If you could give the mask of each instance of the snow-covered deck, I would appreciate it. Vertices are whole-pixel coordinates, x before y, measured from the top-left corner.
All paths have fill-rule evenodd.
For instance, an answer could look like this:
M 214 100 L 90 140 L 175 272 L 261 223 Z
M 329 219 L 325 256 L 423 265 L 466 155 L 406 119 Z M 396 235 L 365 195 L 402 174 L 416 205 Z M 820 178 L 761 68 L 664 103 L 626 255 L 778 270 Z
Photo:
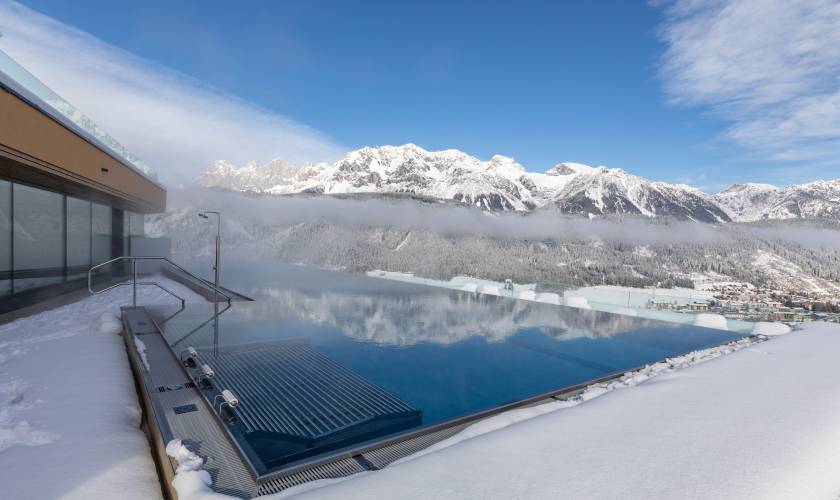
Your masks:
M 123 340 L 118 334 L 123 328 L 119 321 L 120 307 L 131 302 L 131 287 L 120 287 L 113 291 L 9 323 L 0 326 L 0 498 L 20 500 L 33 499 L 97 499 L 101 498 L 152 499 L 161 497 L 161 488 L 146 436 L 140 428 L 141 412 Z M 140 303 L 169 303 L 175 300 L 154 287 L 141 287 L 138 294 Z M 192 303 L 205 300 L 176 282 L 157 277 L 159 281 Z

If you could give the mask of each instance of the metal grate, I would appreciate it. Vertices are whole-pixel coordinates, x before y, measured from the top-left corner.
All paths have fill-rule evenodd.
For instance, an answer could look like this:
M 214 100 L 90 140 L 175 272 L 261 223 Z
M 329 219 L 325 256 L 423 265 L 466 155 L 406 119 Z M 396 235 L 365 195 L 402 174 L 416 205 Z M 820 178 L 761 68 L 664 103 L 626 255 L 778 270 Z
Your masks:
M 216 373 L 216 388 L 232 390 L 241 402 L 236 412 L 246 432 L 267 431 L 307 439 L 318 440 L 362 424 L 382 419 L 387 420 L 409 417 L 419 425 L 421 412 L 304 343 L 292 342 L 272 347 L 259 347 L 243 350 L 222 352 L 215 356 L 211 353 L 201 351 L 198 361 L 210 365 Z
M 213 414 L 206 410 L 182 413 L 175 409 L 189 405 L 194 405 L 198 408 L 202 407 L 201 396 L 191 389 L 190 391 L 174 391 L 158 394 L 157 399 L 167 423 L 171 430 L 173 438 L 181 439 L 189 449 L 206 460 L 202 467 L 210 473 L 213 481 L 213 489 L 218 492 L 242 498 L 251 498 L 255 496 L 259 488 L 248 468 L 224 434 Z
M 366 471 L 366 469 L 354 459 L 349 458 L 310 468 L 300 472 L 295 473 L 275 479 L 267 480 L 260 484 L 259 495 L 264 495 L 278 493 L 288 488 L 316 480 L 341 478 Z
M 461 431 L 470 424 L 463 424 L 457 426 L 451 427 L 403 441 L 387 446 L 369 451 L 364 453 L 363 457 L 377 469 L 381 469 L 400 459 L 421 451 L 436 443 L 454 435 Z

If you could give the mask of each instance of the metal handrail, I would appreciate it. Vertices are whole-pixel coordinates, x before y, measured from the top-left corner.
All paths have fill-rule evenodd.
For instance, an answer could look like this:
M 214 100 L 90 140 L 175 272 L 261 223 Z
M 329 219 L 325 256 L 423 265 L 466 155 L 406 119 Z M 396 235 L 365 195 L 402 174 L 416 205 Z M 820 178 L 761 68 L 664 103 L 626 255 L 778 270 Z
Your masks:
M 170 347 L 174 347 L 182 342 L 200 330 L 205 326 L 211 322 L 215 320 L 225 312 L 233 306 L 229 302 L 228 305 L 223 309 L 219 311 L 215 312 L 215 314 L 205 321 L 200 324 L 189 332 L 181 337 L 170 344 Z
M 128 285 L 133 285 L 133 306 L 137 307 L 137 285 L 149 285 L 156 286 L 161 289 L 180 300 L 183 307 L 185 301 L 184 299 L 156 282 L 137 282 L 137 260 L 152 260 L 163 261 L 192 278 L 198 281 L 205 287 L 224 297 L 230 305 L 232 300 L 231 296 L 222 291 L 213 284 L 202 278 L 192 273 L 165 257 L 146 256 L 121 256 L 96 265 L 90 268 L 88 272 L 88 289 L 91 294 L 95 295 L 103 293 L 119 286 Z M 97 269 L 122 260 L 132 260 L 133 278 L 131 282 L 123 282 L 112 285 L 98 291 L 94 291 L 92 287 L 92 280 L 93 272 Z

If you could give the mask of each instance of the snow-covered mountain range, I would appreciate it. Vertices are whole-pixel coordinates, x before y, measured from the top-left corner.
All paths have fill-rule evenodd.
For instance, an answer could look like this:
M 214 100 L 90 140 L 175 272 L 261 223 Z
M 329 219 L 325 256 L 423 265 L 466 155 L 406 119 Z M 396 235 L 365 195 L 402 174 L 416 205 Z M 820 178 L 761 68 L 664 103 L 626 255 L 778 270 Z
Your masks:
M 553 208 L 562 212 L 590 216 L 624 214 L 712 222 L 745 221 L 788 218 L 825 218 L 840 219 L 840 181 L 823 181 L 785 188 L 756 184 L 735 185 L 714 196 L 687 185 L 652 181 L 615 168 L 593 167 L 577 163 L 560 163 L 544 173 L 529 172 L 511 158 L 497 155 L 485 162 L 458 150 L 427 151 L 413 144 L 400 146 L 366 147 L 349 153 L 338 162 L 296 167 L 281 159 L 262 165 L 251 163 L 239 168 L 223 160 L 218 161 L 196 180 L 200 185 L 243 192 L 280 195 L 304 193 L 337 195 L 366 193 L 399 194 L 459 202 L 490 211 L 510 211 L 527 212 L 542 208 Z
M 717 194 L 714 198 L 727 212 L 733 220 L 748 221 L 771 219 L 827 219 L 840 220 L 840 179 L 782 187 L 766 184 L 736 184 Z

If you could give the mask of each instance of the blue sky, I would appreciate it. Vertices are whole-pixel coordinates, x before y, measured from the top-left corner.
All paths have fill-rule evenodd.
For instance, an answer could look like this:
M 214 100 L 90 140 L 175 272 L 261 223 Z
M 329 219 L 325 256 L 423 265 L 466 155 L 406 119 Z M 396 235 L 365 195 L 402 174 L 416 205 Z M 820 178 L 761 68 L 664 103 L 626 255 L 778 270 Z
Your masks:
M 327 156 L 367 145 L 415 143 L 427 149 L 457 148 L 484 159 L 496 153 L 514 157 L 530 170 L 542 171 L 563 160 L 621 168 L 653 179 L 687 182 L 712 192 L 732 182 L 755 181 L 785 183 L 840 176 L 830 151 L 837 137 L 818 130 L 819 145 L 796 138 L 783 149 L 773 140 L 766 117 L 795 112 L 764 96 L 746 110 L 737 107 L 759 82 L 737 81 L 724 88 L 710 88 L 710 84 L 727 79 L 744 55 L 718 48 L 722 40 L 740 40 L 721 13 L 692 7 L 691 2 L 649 3 L 625 1 L 573 2 L 375 2 L 371 1 L 243 2 L 138 2 L 27 0 L 25 6 L 150 63 L 157 71 L 172 70 L 196 86 L 209 86 L 213 93 L 234 96 L 261 109 L 310 128 L 329 145 Z M 305 152 L 290 153 L 280 140 L 277 147 L 231 153 L 231 159 L 265 161 L 267 156 L 307 160 Z M 718 50 L 719 58 L 730 57 L 715 74 L 703 57 Z M 796 149 L 826 147 L 828 153 L 814 158 Z M 705 33 L 719 29 L 724 32 L 711 41 Z M 836 72 L 821 76 L 827 82 Z M 775 58 L 763 66 L 780 63 Z

